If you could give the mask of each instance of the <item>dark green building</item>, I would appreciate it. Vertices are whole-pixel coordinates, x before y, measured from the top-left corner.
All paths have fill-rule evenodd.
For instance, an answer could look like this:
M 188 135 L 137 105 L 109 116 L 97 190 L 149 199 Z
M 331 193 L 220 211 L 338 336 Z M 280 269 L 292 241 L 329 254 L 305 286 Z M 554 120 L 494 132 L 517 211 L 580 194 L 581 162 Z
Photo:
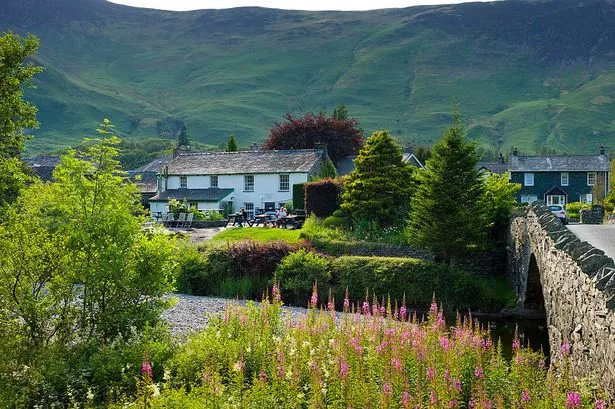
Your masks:
M 590 203 L 595 200 L 601 200 L 608 194 L 610 163 L 609 158 L 601 147 L 599 155 L 543 156 L 521 156 L 514 152 L 509 156 L 508 170 L 511 175 L 511 181 L 522 185 L 517 198 L 522 203 L 530 203 L 536 200 L 544 200 L 546 204 L 557 204 L 564 205 L 571 202 L 586 202 Z

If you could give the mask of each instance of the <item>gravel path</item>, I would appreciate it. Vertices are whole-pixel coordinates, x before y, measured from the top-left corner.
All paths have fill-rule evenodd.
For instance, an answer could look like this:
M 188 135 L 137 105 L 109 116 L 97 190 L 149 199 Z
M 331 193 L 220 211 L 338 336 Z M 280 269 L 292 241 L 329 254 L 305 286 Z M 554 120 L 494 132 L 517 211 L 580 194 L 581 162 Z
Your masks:
M 163 313 L 162 317 L 170 323 L 172 333 L 177 335 L 188 332 L 201 330 L 206 327 L 212 314 L 217 314 L 222 313 L 228 303 L 238 303 L 242 305 L 247 301 L 214 297 L 202 296 L 196 296 L 181 294 L 172 294 L 168 297 L 177 299 L 175 306 Z M 306 312 L 306 308 L 284 306 L 283 309 L 288 312 L 291 318 L 295 318 L 300 315 Z M 254 304 L 258 305 L 261 303 L 257 302 Z

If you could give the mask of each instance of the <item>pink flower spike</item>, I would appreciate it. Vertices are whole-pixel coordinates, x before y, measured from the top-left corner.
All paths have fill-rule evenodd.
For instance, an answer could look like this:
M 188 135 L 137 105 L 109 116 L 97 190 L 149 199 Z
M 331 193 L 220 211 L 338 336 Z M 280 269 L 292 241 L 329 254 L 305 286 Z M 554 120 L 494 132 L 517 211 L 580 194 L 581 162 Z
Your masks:
M 485 377 L 484 372 L 482 367 L 476 365 L 474 374 L 477 379 L 480 379 Z
M 578 408 L 582 406 L 581 398 L 579 393 L 577 392 L 567 392 L 566 408 L 570 409 L 571 408 Z
M 571 346 L 566 339 L 564 341 L 561 346 L 561 351 L 564 356 L 569 356 L 571 351 Z
M 274 282 L 274 284 L 272 290 L 273 301 L 276 303 L 280 301 L 281 299 L 281 297 L 279 287 L 277 282 Z
M 346 288 L 345 296 L 343 306 L 345 312 L 347 312 L 349 310 L 350 306 L 350 304 L 348 292 L 348 288 Z
M 524 402 L 529 402 L 530 400 L 530 394 L 528 390 L 526 388 L 522 393 L 521 397 L 521 401 Z
M 313 290 L 310 302 L 310 304 L 312 308 L 316 308 L 318 304 L 318 298 L 317 283 L 315 283 L 313 287 Z
M 148 376 L 151 378 L 153 373 L 151 364 L 149 362 L 147 358 L 144 358 L 144 360 L 142 364 L 141 371 L 142 376 Z
M 597 399 L 595 403 L 595 409 L 605 409 L 606 407 L 605 401 L 600 399 Z

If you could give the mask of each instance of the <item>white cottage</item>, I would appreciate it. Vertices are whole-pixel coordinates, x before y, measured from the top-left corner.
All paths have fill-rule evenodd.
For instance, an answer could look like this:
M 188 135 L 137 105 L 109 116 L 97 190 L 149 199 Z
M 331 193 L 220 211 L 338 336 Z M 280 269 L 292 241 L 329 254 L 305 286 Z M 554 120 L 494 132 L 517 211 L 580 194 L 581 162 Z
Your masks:
M 292 185 L 308 181 L 309 177 L 320 172 L 322 162 L 326 157 L 326 151 L 318 149 L 302 149 L 298 150 L 272 150 L 223 152 L 180 153 L 160 169 L 158 176 L 158 187 L 157 194 L 149 200 L 151 212 L 168 212 L 168 203 L 170 199 L 185 200 L 192 206 L 202 210 L 222 209 L 227 202 L 231 202 L 234 212 L 243 206 L 249 216 L 253 216 L 256 209 L 272 209 L 292 200 Z

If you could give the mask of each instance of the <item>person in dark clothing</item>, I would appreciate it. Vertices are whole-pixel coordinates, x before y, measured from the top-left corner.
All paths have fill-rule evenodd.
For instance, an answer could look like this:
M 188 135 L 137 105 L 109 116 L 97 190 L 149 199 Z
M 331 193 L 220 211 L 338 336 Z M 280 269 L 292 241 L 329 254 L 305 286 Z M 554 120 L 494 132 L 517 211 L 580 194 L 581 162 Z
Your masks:
M 238 213 L 237 223 L 238 223 L 240 227 L 243 227 L 243 223 L 247 221 L 245 209 L 242 207 L 241 207 Z

